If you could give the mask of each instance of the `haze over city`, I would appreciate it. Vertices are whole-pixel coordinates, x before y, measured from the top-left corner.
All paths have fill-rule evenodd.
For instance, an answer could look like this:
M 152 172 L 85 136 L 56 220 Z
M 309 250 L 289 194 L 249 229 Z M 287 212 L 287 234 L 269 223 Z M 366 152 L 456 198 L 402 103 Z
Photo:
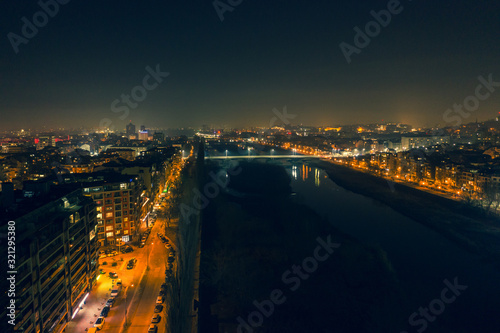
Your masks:
M 498 74 L 498 20 L 496 3 L 488 1 L 401 2 L 401 13 L 393 14 L 390 22 L 348 63 L 339 45 L 344 42 L 354 46 L 355 27 L 364 28 L 373 18 L 371 11 L 378 12 L 387 8 L 387 2 L 320 1 L 310 5 L 299 1 L 276 1 L 258 5 L 243 1 L 231 11 L 224 11 L 222 22 L 211 1 L 137 3 L 113 1 L 98 4 L 72 1 L 61 6 L 58 12 L 26 42 L 17 44 L 18 53 L 9 38 L 2 38 L 0 63 L 2 99 L 2 129 L 46 126 L 51 128 L 83 126 L 96 128 L 103 117 L 116 118 L 110 104 L 122 94 L 130 94 L 132 88 L 141 84 L 147 68 L 158 66 L 170 75 L 129 114 L 138 123 L 154 123 L 162 127 L 200 126 L 207 123 L 219 126 L 262 126 L 268 123 L 270 110 L 287 105 L 291 113 L 300 115 L 300 123 L 307 125 L 335 125 L 389 121 L 425 126 L 444 125 L 443 112 L 473 92 L 479 75 Z M 22 38 L 23 17 L 30 19 L 42 8 L 34 1 L 5 4 L 2 14 L 1 34 L 15 33 Z M 500 93 L 484 101 L 472 117 L 481 120 L 492 119 L 499 111 Z M 117 119 L 122 128 L 128 120 Z

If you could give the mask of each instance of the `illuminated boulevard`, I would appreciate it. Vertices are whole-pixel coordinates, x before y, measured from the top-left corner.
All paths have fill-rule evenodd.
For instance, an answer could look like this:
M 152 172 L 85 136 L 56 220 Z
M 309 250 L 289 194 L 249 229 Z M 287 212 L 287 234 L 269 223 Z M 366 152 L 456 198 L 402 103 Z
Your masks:
M 172 207 L 171 198 L 172 189 L 178 187 L 180 171 L 184 164 L 182 160 L 175 158 L 172 165 L 167 170 L 166 183 L 171 190 L 162 198 L 157 197 L 155 208 L 157 208 L 158 216 L 143 247 L 133 246 L 133 252 L 125 253 L 99 259 L 101 273 L 96 285 L 92 290 L 87 298 L 85 303 L 66 328 L 66 333 L 85 332 L 93 326 L 109 298 L 113 286 L 121 279 L 123 286 L 107 316 L 103 328 L 98 332 L 111 332 L 115 333 L 132 332 L 146 332 L 152 323 L 152 318 L 155 314 L 156 301 L 161 289 L 161 285 L 166 282 L 165 277 L 168 257 L 170 252 L 157 234 L 164 235 L 167 224 L 165 213 Z M 160 323 L 155 323 L 158 328 L 158 333 L 166 332 L 166 321 L 169 308 L 172 304 L 172 281 L 176 280 L 179 250 L 174 242 L 175 234 L 172 230 L 176 226 L 175 217 L 170 223 L 170 232 L 165 235 L 176 254 L 172 269 L 172 277 L 167 285 L 167 290 L 162 311 L 158 313 L 161 317 Z M 131 269 L 127 269 L 128 261 L 133 258 L 137 259 L 136 265 Z M 147 228 L 145 221 L 141 226 L 140 234 L 143 235 Z M 110 279 L 109 272 L 117 272 L 118 279 Z

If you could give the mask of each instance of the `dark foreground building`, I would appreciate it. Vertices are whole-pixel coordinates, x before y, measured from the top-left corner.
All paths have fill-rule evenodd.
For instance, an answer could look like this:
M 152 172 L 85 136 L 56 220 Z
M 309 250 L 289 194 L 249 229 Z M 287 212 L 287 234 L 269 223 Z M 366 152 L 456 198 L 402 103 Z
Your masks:
M 1 234 L 8 234 L 8 240 L 15 234 L 15 269 L 7 272 L 7 277 L 15 277 L 10 279 L 2 279 L 3 304 L 9 305 L 15 298 L 15 310 L 2 306 L 0 332 L 14 331 L 23 332 L 61 332 L 77 311 L 94 284 L 98 275 L 98 243 L 96 235 L 97 224 L 94 200 L 82 195 L 81 189 L 69 190 L 53 189 L 32 198 L 9 199 L 4 197 L 13 193 L 8 191 L 4 192 L 1 222 Z M 2 256 L 2 267 L 9 267 L 14 257 Z M 12 249 L 3 238 L 2 243 L 5 252 Z M 14 317 L 8 315 L 15 312 L 14 327 L 7 322 Z M 4 206 L 6 202 L 10 203 L 9 207 Z M 7 233 L 15 229 L 14 234 Z

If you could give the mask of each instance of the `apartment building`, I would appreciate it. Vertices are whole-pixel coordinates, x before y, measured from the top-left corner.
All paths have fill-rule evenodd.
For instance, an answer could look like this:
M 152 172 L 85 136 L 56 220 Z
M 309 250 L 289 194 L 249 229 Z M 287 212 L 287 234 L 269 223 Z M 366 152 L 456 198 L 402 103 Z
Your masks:
M 15 277 L 15 326 L 8 328 L 14 331 L 27 333 L 34 332 L 62 332 L 94 285 L 98 275 L 98 244 L 96 234 L 97 226 L 95 204 L 81 193 L 81 188 L 52 188 L 36 198 L 22 199 L 18 198 L 2 199 L 4 203 L 10 203 L 9 207 L 4 205 L 0 219 L 2 233 L 7 233 L 8 225 L 15 225 L 16 272 Z M 6 307 L 2 307 L 3 326 L 8 320 Z M 5 279 L 1 283 L 4 291 L 10 290 Z M 7 267 L 7 255 L 2 260 L 2 266 Z M 7 191 L 1 195 L 14 195 L 14 191 Z M 7 292 L 3 298 L 7 301 Z
M 425 147 L 429 147 L 434 145 L 443 144 L 448 144 L 452 141 L 450 136 L 403 136 L 401 139 L 401 146 L 402 150 L 408 150 L 416 148 Z
M 138 177 L 133 175 L 109 174 L 101 180 L 85 182 L 82 183 L 83 190 L 83 194 L 93 199 L 96 205 L 97 227 L 97 237 L 101 246 L 115 245 L 122 241 L 126 242 L 131 241 L 137 229 L 141 225 L 137 222 L 142 218 L 141 213 L 141 207 L 144 203 L 143 196 L 141 197 L 141 186 Z

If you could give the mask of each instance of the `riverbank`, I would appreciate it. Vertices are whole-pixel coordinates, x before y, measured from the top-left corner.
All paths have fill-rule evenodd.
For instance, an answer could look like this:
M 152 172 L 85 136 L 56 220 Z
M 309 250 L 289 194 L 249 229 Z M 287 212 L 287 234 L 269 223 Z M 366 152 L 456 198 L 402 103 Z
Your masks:
M 482 213 L 476 209 L 468 207 L 462 203 L 451 200 L 398 183 L 389 185 L 387 180 L 358 171 L 347 167 L 323 161 L 317 161 L 310 164 L 324 170 L 332 181 L 344 188 L 353 192 L 366 196 L 383 203 L 402 214 L 438 232 L 461 247 L 473 253 L 478 254 L 489 260 L 495 260 L 500 259 L 500 219 Z
M 229 185 L 231 191 L 220 193 L 204 211 L 202 243 L 201 288 L 200 330 L 207 333 L 224 332 L 329 332 L 334 326 L 338 332 L 385 332 L 396 331 L 405 325 L 405 319 L 411 310 L 405 303 L 406 298 L 401 288 L 397 274 L 381 249 L 365 245 L 338 230 L 308 207 L 294 202 L 290 197 L 290 179 L 281 166 L 253 163 L 243 163 L 241 175 L 231 178 Z M 277 293 L 281 295 L 270 311 L 269 299 L 276 299 Z M 337 244 L 331 248 L 324 248 L 321 244 Z M 243 195 L 233 196 L 233 190 Z M 258 304 L 266 304 L 263 309 Z

